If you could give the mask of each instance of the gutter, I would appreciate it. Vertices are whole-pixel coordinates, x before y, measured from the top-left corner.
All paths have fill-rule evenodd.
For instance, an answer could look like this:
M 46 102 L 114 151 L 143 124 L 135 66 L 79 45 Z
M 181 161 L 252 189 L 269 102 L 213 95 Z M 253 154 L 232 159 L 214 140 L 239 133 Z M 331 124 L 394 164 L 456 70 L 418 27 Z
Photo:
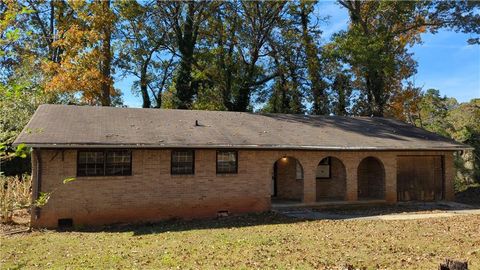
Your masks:
M 41 185 L 41 174 L 42 166 L 41 153 L 41 149 L 39 148 L 34 148 L 34 152 L 36 159 L 36 169 L 35 167 L 36 172 L 34 175 L 32 198 L 34 204 L 40 197 Z M 33 205 L 32 208 L 32 214 L 34 219 L 37 220 L 40 218 L 40 207 Z
M 302 146 L 280 145 L 232 145 L 228 144 L 206 145 L 201 144 L 197 145 L 163 144 L 97 144 L 93 143 L 85 144 L 74 144 L 76 143 L 68 144 L 33 144 L 25 143 L 28 147 L 37 148 L 67 149 L 104 148 L 135 149 L 168 149 L 177 148 L 216 149 L 241 149 L 274 150 L 323 150 L 358 151 L 362 150 L 367 151 L 433 151 L 433 150 L 440 151 L 459 151 L 472 150 L 475 148 L 468 146 L 446 147 L 406 148 L 384 147 L 360 147 L 356 146 L 352 147 L 346 146 Z

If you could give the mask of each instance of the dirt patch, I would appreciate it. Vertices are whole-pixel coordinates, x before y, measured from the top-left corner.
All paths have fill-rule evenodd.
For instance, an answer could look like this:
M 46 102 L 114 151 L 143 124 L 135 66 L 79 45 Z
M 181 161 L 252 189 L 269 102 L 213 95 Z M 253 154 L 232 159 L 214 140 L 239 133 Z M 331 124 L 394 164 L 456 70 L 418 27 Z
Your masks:
M 23 210 L 18 210 L 14 212 L 12 219 L 13 219 L 13 222 L 9 223 L 6 224 L 0 223 L 0 234 L 3 235 L 11 234 L 20 232 L 24 232 L 29 230 L 30 214 L 27 209 L 21 209 Z

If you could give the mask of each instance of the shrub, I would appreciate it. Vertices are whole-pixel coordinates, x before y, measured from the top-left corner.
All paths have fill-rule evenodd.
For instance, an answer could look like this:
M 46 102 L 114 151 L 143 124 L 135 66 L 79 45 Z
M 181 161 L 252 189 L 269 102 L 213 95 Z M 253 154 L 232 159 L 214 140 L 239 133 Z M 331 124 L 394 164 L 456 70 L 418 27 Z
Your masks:
M 31 177 L 28 175 L 21 177 L 12 177 L 0 176 L 0 221 L 3 223 L 8 223 L 12 222 L 13 213 L 16 210 L 22 209 L 30 207 L 31 203 Z

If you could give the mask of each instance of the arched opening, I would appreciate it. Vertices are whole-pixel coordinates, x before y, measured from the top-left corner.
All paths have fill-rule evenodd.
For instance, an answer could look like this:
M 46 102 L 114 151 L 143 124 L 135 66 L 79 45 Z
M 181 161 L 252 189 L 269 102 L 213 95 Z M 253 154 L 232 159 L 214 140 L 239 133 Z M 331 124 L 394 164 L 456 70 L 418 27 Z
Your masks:
M 301 201 L 303 196 L 303 168 L 299 161 L 295 158 L 291 157 L 282 157 L 275 162 L 273 166 L 272 184 L 272 188 L 271 192 L 272 200 L 281 201 Z
M 340 159 L 333 157 L 326 157 L 320 161 L 317 167 L 316 172 L 316 201 L 336 201 L 345 199 L 346 185 L 346 170 L 344 165 Z
M 382 163 L 379 159 L 372 157 L 368 157 L 363 159 L 360 163 L 358 167 L 358 200 L 380 199 L 384 199 L 385 193 L 385 174 L 384 167 Z

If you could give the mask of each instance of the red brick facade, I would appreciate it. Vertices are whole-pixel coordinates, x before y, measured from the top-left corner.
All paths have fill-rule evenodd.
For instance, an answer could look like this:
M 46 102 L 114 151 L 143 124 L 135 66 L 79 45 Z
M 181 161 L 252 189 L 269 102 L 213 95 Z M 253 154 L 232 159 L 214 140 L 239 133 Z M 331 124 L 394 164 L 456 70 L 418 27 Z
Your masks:
M 421 152 L 395 151 L 306 151 L 280 150 L 238 150 L 238 174 L 216 175 L 216 151 L 212 149 L 196 149 L 195 154 L 195 175 L 170 175 L 170 150 L 132 150 L 132 176 L 86 177 L 77 177 L 75 181 L 66 184 L 62 183 L 63 179 L 76 176 L 77 150 L 60 150 L 34 149 L 33 174 L 35 180 L 38 171 L 41 180 L 40 191 L 51 192 L 51 199 L 40 211 L 39 216 L 32 214 L 32 225 L 39 227 L 56 227 L 59 219 L 70 218 L 75 225 L 85 224 L 93 225 L 123 222 L 134 222 L 153 221 L 174 218 L 190 218 L 215 217 L 220 210 L 234 213 L 267 211 L 271 208 L 272 176 L 275 162 L 285 156 L 296 158 L 303 166 L 303 180 L 292 179 L 292 187 L 281 187 L 295 197 L 300 198 L 306 204 L 311 204 L 326 197 L 343 197 L 348 201 L 356 201 L 358 197 L 358 181 L 359 165 L 365 157 L 374 157 L 380 161 L 384 169 L 384 198 L 387 203 L 397 202 L 396 169 L 398 155 L 441 155 L 444 159 L 445 199 L 449 200 L 453 199 L 453 152 L 425 151 Z M 315 172 L 319 161 L 328 156 L 338 158 L 332 164 L 332 175 L 336 179 L 326 180 L 316 180 Z M 342 181 L 343 177 L 344 184 L 335 186 L 325 184 L 329 181 Z M 41 156 L 41 164 L 37 163 L 36 153 Z M 372 177 L 379 172 L 371 172 Z M 340 162 L 344 167 L 343 171 Z

